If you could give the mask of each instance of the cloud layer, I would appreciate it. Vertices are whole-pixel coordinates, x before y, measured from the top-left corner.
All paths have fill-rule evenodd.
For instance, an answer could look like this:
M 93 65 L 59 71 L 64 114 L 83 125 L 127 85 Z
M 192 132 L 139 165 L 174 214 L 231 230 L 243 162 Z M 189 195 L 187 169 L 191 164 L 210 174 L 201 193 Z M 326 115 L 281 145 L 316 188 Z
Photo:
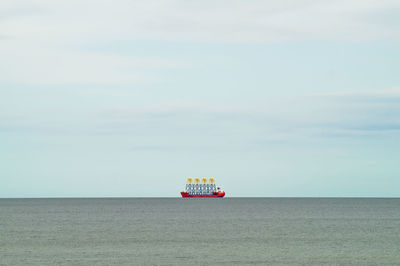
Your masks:
M 239 41 L 243 42 L 254 41 L 262 42 L 312 39 L 315 40 L 322 39 L 367 40 L 383 38 L 398 40 L 397 28 L 399 19 L 395 12 L 400 8 L 398 1 L 389 0 L 383 1 L 362 1 L 358 0 L 342 1 L 317 1 L 313 0 L 295 1 L 182 1 L 171 0 L 167 1 L 92 1 L 88 0 L 64 3 L 51 1 L 7 1 L 1 6 L 3 34 L 18 38 L 51 39 L 55 42 L 63 43 L 67 40 L 73 41 L 130 38 L 151 38 L 173 40 L 220 41 Z
M 319 1 L 315 0 L 261 1 L 208 1 L 144 0 L 95 1 L 3 0 L 0 9 L 0 161 L 6 162 L 0 173 L 7 187 L 0 188 L 0 196 L 175 196 L 185 176 L 215 175 L 233 196 L 248 196 L 242 191 L 251 191 L 254 196 L 396 196 L 400 144 L 399 49 L 400 2 L 392 0 L 362 0 Z

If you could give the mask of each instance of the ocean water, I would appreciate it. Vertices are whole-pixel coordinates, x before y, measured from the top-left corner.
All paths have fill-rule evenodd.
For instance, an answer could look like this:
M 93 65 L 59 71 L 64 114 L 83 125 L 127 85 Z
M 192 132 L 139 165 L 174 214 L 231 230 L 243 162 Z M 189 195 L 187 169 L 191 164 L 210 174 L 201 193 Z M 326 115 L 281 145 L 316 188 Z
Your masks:
M 150 198 L 109 198 L 105 199 L 0 199 L 0 265 L 221 265 L 400 265 L 400 199 L 302 198 L 234 198 L 212 199 Z

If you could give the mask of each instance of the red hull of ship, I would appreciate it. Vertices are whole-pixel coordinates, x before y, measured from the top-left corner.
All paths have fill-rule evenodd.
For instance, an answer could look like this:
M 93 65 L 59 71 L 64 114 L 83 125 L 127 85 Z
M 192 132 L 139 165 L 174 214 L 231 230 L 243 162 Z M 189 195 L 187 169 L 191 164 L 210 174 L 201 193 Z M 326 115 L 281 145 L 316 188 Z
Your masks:
M 225 192 L 218 192 L 214 194 L 208 195 L 192 195 L 187 192 L 181 192 L 181 194 L 183 198 L 188 197 L 194 197 L 207 198 L 211 197 L 209 198 L 223 197 L 225 196 Z

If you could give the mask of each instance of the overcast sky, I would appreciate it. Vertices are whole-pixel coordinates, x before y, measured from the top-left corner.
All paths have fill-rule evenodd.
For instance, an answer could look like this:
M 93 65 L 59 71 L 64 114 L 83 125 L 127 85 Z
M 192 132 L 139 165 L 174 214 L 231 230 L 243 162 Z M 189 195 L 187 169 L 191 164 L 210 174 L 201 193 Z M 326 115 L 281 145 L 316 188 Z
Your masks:
M 145 196 L 176 197 L 183 188 L 187 177 L 214 177 L 230 196 L 363 196 L 400 197 L 400 1 L 373 0 L 319 1 L 314 0 L 216 1 L 177 1 L 129 0 L 98 1 L 0 0 L 0 197 L 140 197 Z

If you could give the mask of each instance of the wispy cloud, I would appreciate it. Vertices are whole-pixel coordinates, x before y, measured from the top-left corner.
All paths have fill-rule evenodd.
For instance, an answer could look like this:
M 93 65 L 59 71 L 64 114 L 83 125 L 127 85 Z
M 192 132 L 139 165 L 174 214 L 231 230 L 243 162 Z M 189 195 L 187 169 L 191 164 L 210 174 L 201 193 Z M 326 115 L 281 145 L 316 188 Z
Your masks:
M 0 66 L 2 73 L 0 81 L 22 81 L 26 83 L 51 84 L 64 84 L 79 83 L 102 84 L 129 84 L 148 79 L 142 70 L 149 69 L 182 67 L 183 63 L 176 61 L 157 58 L 140 58 L 129 56 L 103 55 L 104 54 L 59 51 L 52 49 L 45 50 L 39 47 L 34 51 L 31 49 L 25 51 L 22 45 L 19 50 L 15 45 L 13 48 L 5 49 L 0 53 L 4 61 Z M 16 49 L 17 54 L 9 52 Z M 155 77 L 150 77 L 154 80 Z
M 397 86 L 393 88 L 373 91 L 362 91 L 331 93 L 321 94 L 310 96 L 317 101 L 321 101 L 332 107 L 331 117 L 326 117 L 325 121 L 321 121 L 315 125 L 316 127 L 329 129 L 333 132 L 325 132 L 329 136 L 358 136 L 363 135 L 368 136 L 379 135 L 399 131 L 400 129 L 400 90 Z
M 398 40 L 398 36 L 394 21 L 398 21 L 398 15 L 392 10 L 397 10 L 400 6 L 399 1 L 362 1 L 358 0 L 336 1 L 332 2 L 311 0 L 295 1 L 205 1 L 198 2 L 194 1 L 93 1 L 87 0 L 64 3 L 49 1 L 36 2 L 37 9 L 46 10 L 47 14 L 28 19 L 14 20 L 8 24 L 3 25 L 3 31 L 22 37 L 33 36 L 32 31 L 37 34 L 35 38 L 45 38 L 50 36 L 78 41 L 84 39 L 90 39 L 151 38 L 173 40 L 224 41 L 243 41 L 270 42 L 290 40 L 320 39 L 367 40 L 383 38 Z M 33 5 L 28 1 L 4 1 L 2 14 L 14 10 L 19 10 L 19 6 Z
M 350 100 L 354 101 L 355 100 L 360 100 L 360 101 L 369 99 L 379 101 L 383 99 L 388 99 L 388 100 L 392 99 L 397 100 L 400 96 L 400 87 L 392 87 L 394 88 L 380 90 L 376 90 L 352 91 L 342 91 L 340 92 L 326 93 L 310 94 L 310 96 L 325 98 L 325 99 L 330 98 L 334 98 L 338 99 L 341 98 Z
M 90 53 L 70 48 L 89 43 L 98 43 L 128 40 L 223 42 L 277 42 L 299 40 L 329 40 L 356 41 L 384 39 L 388 41 L 398 41 L 399 36 L 395 21 L 400 19 L 394 11 L 400 8 L 399 1 L 359 1 L 359 0 L 324 2 L 314 0 L 294 1 L 200 1 L 177 1 L 173 0 L 161 1 L 94 1 L 90 0 L 66 2 L 42 1 L 13 1 L 7 0 L 2 2 L 0 9 L 0 37 L 2 46 L 0 50 L 0 68 L 2 81 L 22 81 L 39 84 L 72 82 L 120 84 L 159 78 L 153 74 L 149 76 L 136 68 L 169 68 L 188 64 L 188 62 L 178 62 L 170 58 L 154 58 L 147 56 L 131 58 L 111 56 L 104 53 Z
M 391 133 L 400 129 L 400 107 L 397 88 L 383 91 L 370 91 L 351 93 L 336 93 L 276 99 L 265 99 L 264 105 L 240 106 L 211 106 L 186 103 L 168 103 L 164 105 L 158 105 L 137 107 L 115 107 L 104 109 L 97 117 L 98 128 L 104 133 L 131 134 L 146 134 L 157 135 L 161 134 L 176 135 L 194 135 L 201 134 L 210 136 L 215 135 L 224 135 L 228 137 L 235 137 L 245 136 L 255 140 L 296 141 L 307 139 L 334 137 L 342 137 L 357 138 Z M 160 131 L 151 131 L 157 127 L 163 129 Z M 374 96 L 379 96 L 374 102 Z M 392 96 L 397 97 L 394 101 Z
M 398 18 L 393 10 L 400 8 L 398 1 L 345 1 L 323 2 L 311 0 L 307 1 L 272 2 L 258 1 L 213 2 L 173 1 L 91 1 L 60 3 L 50 1 L 28 2 L 6 1 L 0 11 L 0 19 L 2 42 L 0 69 L 0 82 L 20 82 L 43 85 L 64 84 L 104 84 L 109 85 L 134 84 L 140 82 L 155 81 L 159 78 L 152 72 L 143 70 L 187 67 L 189 63 L 178 59 L 146 56 L 122 56 L 76 49 L 80 43 L 110 41 L 124 39 L 137 40 L 141 39 L 152 40 L 242 42 L 274 42 L 296 40 L 372 40 L 382 38 L 386 40 L 397 40 L 398 36 L 395 22 Z M 371 132 L 397 130 L 397 121 L 394 115 L 398 113 L 399 87 L 388 90 L 376 91 L 327 93 L 308 95 L 294 99 L 265 100 L 253 105 L 210 104 L 206 105 L 190 102 L 174 102 L 170 100 L 163 104 L 123 105 L 105 108 L 87 125 L 122 132 L 131 132 L 132 128 L 143 133 L 159 124 L 173 135 L 174 130 L 183 132 L 194 131 L 213 132 L 217 134 L 234 134 L 246 130 L 254 135 L 267 135 L 273 138 L 291 137 L 329 131 L 352 134 L 356 131 Z M 93 87 L 86 90 L 97 92 Z
M 180 138 L 190 147 L 194 139 L 221 138 L 248 145 L 252 143 L 279 143 L 337 137 L 358 138 L 391 134 L 400 130 L 400 101 L 398 88 L 388 90 L 356 92 L 352 93 L 335 93 L 262 99 L 258 104 L 249 105 L 207 104 L 184 100 L 176 101 L 166 101 L 162 104 L 109 105 L 108 107 L 98 107 L 88 111 L 80 108 L 72 112 L 67 108 L 47 109 L 49 114 L 58 114 L 54 115 L 37 116 L 42 112 L 19 114 L 10 112 L 1 116 L 0 123 L 4 129 L 43 132 L 50 134 L 57 133 L 92 135 L 109 135 L 125 137 L 152 137 L 153 141 L 160 140 L 163 147 L 165 138 L 172 138 L 175 145 Z

